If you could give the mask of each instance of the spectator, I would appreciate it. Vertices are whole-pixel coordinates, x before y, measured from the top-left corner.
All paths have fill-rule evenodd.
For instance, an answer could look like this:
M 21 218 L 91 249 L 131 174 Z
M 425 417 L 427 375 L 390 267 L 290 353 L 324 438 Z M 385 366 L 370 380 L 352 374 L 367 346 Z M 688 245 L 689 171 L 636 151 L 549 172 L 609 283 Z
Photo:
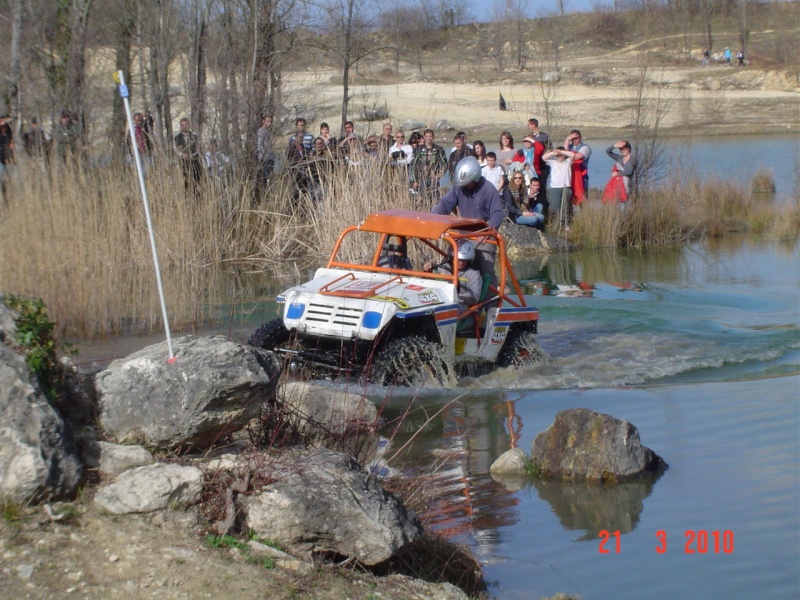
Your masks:
M 516 223 L 518 217 L 522 216 L 522 210 L 527 206 L 528 198 L 524 175 L 521 171 L 513 171 L 509 176 L 509 183 L 500 195 L 503 200 L 508 212 L 508 217 L 511 221 Z
M 493 151 L 486 154 L 486 166 L 483 166 L 481 172 L 483 177 L 493 184 L 498 191 L 501 191 L 505 185 L 505 177 L 503 169 L 496 164 L 496 155 Z
M 313 200 L 317 202 L 324 200 L 327 188 L 335 167 L 335 158 L 336 154 L 329 148 L 322 137 L 317 137 L 314 141 L 314 148 L 307 156 L 305 165 L 307 174 L 308 188 Z
M 62 161 L 66 162 L 68 158 L 78 161 L 78 134 L 77 127 L 73 120 L 72 115 L 66 110 L 62 112 L 59 122 L 54 131 L 54 136 L 57 152 Z
M 390 163 L 393 166 L 405 169 L 410 165 L 413 158 L 413 148 L 409 145 L 405 143 L 405 134 L 402 130 L 398 130 L 395 134 L 395 143 L 390 147 L 388 152 Z
M 574 205 L 579 205 L 587 198 L 589 187 L 589 178 L 588 169 L 589 159 L 591 155 L 591 149 L 582 139 L 581 131 L 573 129 L 567 137 L 564 145 L 569 150 L 575 152 L 575 158 L 572 163 L 572 192 L 573 196 L 572 201 Z
M 52 141 L 49 135 L 44 132 L 39 125 L 37 117 L 32 117 L 29 128 L 23 135 L 23 140 L 27 154 L 31 157 L 38 158 L 46 157 Z
M 511 133 L 507 131 L 503 131 L 500 135 L 499 142 L 499 149 L 497 152 L 497 162 L 504 170 L 506 174 L 516 153 L 514 146 L 514 141 Z
M 628 199 L 630 191 L 630 180 L 634 173 L 636 168 L 636 160 L 632 152 L 630 143 L 626 140 L 621 140 L 610 147 L 606 149 L 606 153 L 614 162 L 612 169 L 611 176 L 603 192 L 602 199 L 602 203 L 611 203 L 616 202 L 625 203 Z M 619 150 L 619 155 L 614 151 Z
M 465 131 L 459 131 L 456 135 L 461 137 L 466 147 L 474 151 L 473 145 L 468 143 Z M 452 154 L 456 149 L 455 145 L 449 150 L 448 156 L 452 155 Z
M 455 168 L 459 161 L 460 161 L 467 156 L 474 156 L 473 150 L 467 146 L 465 136 L 463 133 L 459 132 L 453 137 L 454 147 L 449 157 L 447 167 L 451 181 L 454 179 Z
M 486 166 L 486 161 L 487 153 L 486 148 L 483 142 L 479 140 L 476 140 L 473 145 L 473 151 L 476 158 L 479 164 L 482 168 Z
M 377 158 L 381 151 L 380 143 L 378 137 L 374 135 L 367 136 L 366 147 L 364 153 L 365 156 L 371 158 Z
M 338 147 L 341 154 L 349 165 L 359 165 L 362 159 L 364 152 L 362 142 L 354 132 L 354 125 L 352 121 L 346 121 L 344 125 L 344 134 L 339 138 Z
M 378 150 L 384 154 L 388 154 L 388 149 L 392 146 L 394 142 L 393 135 L 393 126 L 389 123 L 385 123 L 382 127 L 382 132 L 379 138 L 378 143 Z
M 745 66 L 744 53 L 744 52 L 742 48 L 740 48 L 737 53 L 737 66 L 741 66 L 741 67 Z
M 527 208 L 522 210 L 522 215 L 517 218 L 517 224 L 529 226 L 544 231 L 548 219 L 549 207 L 547 199 L 544 193 L 540 190 L 541 186 L 541 182 L 537 179 L 533 179 L 528 190 L 528 203 Z
M 145 121 L 144 116 L 141 112 L 136 112 L 132 118 L 135 144 L 141 159 L 142 167 L 145 172 L 152 166 L 152 150 L 153 146 L 151 138 L 144 125 Z M 127 133 L 126 146 L 131 157 L 133 152 L 130 136 L 130 132 Z
M 305 166 L 309 155 L 312 152 L 314 143 L 314 136 L 306 131 L 306 119 L 302 117 L 298 117 L 295 122 L 295 131 L 289 138 L 287 146 L 286 164 L 291 173 L 295 186 L 295 199 L 298 199 L 301 192 L 305 191 L 308 187 L 309 183 Z
M 532 179 L 541 177 L 544 170 L 544 164 L 542 159 L 545 149 L 543 144 L 535 140 L 530 136 L 526 136 L 523 141 L 523 148 L 517 151 L 512 161 L 515 167 L 523 172 L 526 180 L 526 185 L 528 185 Z M 521 163 L 521 168 L 517 167 L 516 163 Z
M 210 177 L 223 181 L 225 180 L 230 166 L 230 158 L 224 153 L 218 149 L 218 143 L 216 139 L 212 138 L 209 143 L 209 147 L 204 156 L 207 172 Z
M 324 122 L 320 126 L 320 132 L 319 137 L 323 139 L 325 145 L 329 150 L 334 151 L 336 148 L 337 142 L 335 138 L 330 135 L 330 129 L 328 123 Z
M 13 162 L 13 151 L 14 147 L 13 136 L 13 130 L 11 124 L 12 119 L 9 115 L 5 114 L 0 116 L 0 190 L 5 202 L 7 197 L 7 186 L 8 168 Z
M 550 138 L 548 134 L 542 131 L 538 127 L 539 123 L 537 119 L 533 118 L 528 120 L 528 135 L 545 146 L 545 151 L 551 148 Z
M 440 180 L 447 165 L 447 159 L 444 149 L 440 146 L 434 143 L 434 130 L 426 129 L 423 133 L 423 142 L 415 150 L 411 166 L 412 188 L 424 198 L 428 200 L 438 199 Z
M 701 67 L 705 67 L 709 65 L 710 59 L 710 52 L 708 48 L 709 47 L 704 47 L 702 53 Z
M 732 58 L 732 54 L 729 48 L 730 47 L 726 47 L 724 53 L 724 58 L 725 62 L 728 66 L 732 66 L 731 60 Z
M 542 157 L 550 168 L 550 176 L 547 197 L 553 218 L 557 219 L 557 228 L 568 232 L 572 215 L 571 192 L 571 164 L 575 156 L 574 152 L 568 150 L 563 146 L 559 146 L 556 150 L 547 152 Z
M 272 128 L 273 118 L 271 114 L 263 114 L 261 118 L 261 126 L 257 133 L 257 150 L 258 172 L 257 182 L 260 188 L 265 187 L 274 171 L 275 165 L 275 155 L 272 142 L 273 136 Z
M 201 161 L 201 156 L 198 137 L 190 128 L 190 123 L 188 118 L 185 117 L 180 119 L 180 132 L 174 137 L 175 148 L 180 160 L 186 191 L 192 189 L 199 194 L 199 183 L 201 180 L 203 168 Z

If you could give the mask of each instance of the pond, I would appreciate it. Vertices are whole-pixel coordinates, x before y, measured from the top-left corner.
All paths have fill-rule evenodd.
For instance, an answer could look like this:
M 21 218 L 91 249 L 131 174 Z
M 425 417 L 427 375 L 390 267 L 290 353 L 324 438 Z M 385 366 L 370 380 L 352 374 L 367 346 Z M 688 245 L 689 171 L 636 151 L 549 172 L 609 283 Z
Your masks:
M 469 544 L 481 561 L 493 595 L 499 598 L 538 598 L 562 592 L 589 598 L 697 598 L 796 597 L 800 587 L 800 474 L 800 245 L 739 239 L 643 253 L 579 254 L 538 259 L 519 264 L 517 269 L 541 314 L 539 342 L 549 356 L 547 363 L 517 372 L 500 372 L 463 383 L 459 390 L 423 391 L 413 400 L 443 414 L 418 432 L 426 418 L 413 416 L 391 444 L 398 448 L 415 436 L 401 468 L 425 480 L 438 495 L 425 519 L 451 539 Z M 505 486 L 488 475 L 491 463 L 514 443 L 529 453 L 533 439 L 550 424 L 558 411 L 581 406 L 628 420 L 638 427 L 643 443 L 665 458 L 670 468 L 656 481 L 630 483 L 611 488 L 538 481 L 534 484 Z M 408 400 L 393 392 L 387 415 L 393 414 Z M 600 531 L 607 531 L 610 539 L 601 549 Z
M 563 592 L 587 598 L 792 598 L 800 588 L 800 244 L 743 237 L 647 251 L 584 252 L 527 259 L 514 264 L 530 302 L 540 309 L 539 343 L 549 357 L 546 362 L 521 371 L 499 371 L 446 390 L 372 389 L 374 401 L 385 406 L 386 417 L 396 415 L 410 402 L 441 413 L 429 422 L 422 413 L 412 413 L 390 442 L 389 453 L 411 441 L 396 467 L 420 479 L 436 498 L 423 518 L 435 529 L 454 540 L 468 544 L 480 560 L 494 598 L 539 598 Z M 606 488 L 539 481 L 525 486 L 501 484 L 489 475 L 490 464 L 515 443 L 529 454 L 532 440 L 551 423 L 560 410 L 582 406 L 632 422 L 639 430 L 642 442 L 665 459 L 670 468 L 656 480 Z M 303 274 L 282 280 L 256 279 L 225 292 L 236 304 L 221 307 L 224 323 L 212 331 L 245 337 L 261 322 L 275 317 L 274 296 Z M 81 360 L 123 355 L 163 336 L 81 344 Z M 601 553 L 601 530 L 610 536 Z

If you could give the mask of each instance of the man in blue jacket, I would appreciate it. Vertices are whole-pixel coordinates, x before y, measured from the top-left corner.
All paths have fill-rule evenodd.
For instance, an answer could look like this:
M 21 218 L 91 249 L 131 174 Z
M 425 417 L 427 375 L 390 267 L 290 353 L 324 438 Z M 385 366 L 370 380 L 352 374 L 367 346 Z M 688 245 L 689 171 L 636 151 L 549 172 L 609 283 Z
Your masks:
M 495 229 L 499 228 L 506 215 L 504 207 L 496 187 L 482 176 L 480 164 L 474 156 L 468 156 L 459 161 L 455 169 L 452 188 L 434 207 L 431 212 L 437 214 L 449 214 L 457 208 L 460 217 L 482 219 Z M 490 274 L 492 283 L 497 289 L 498 283 L 494 267 L 497 249 L 496 244 L 482 243 L 477 246 L 474 266 L 482 273 Z

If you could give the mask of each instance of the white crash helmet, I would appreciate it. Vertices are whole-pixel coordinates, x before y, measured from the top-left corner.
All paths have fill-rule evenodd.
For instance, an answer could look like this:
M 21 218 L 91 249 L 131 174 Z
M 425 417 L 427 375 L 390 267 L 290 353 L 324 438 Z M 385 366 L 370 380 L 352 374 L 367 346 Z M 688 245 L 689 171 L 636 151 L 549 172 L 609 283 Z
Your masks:
M 461 240 L 458 244 L 458 251 L 457 258 L 460 260 L 466 260 L 471 262 L 475 257 L 475 247 L 472 241 L 466 240 Z
M 462 159 L 457 163 L 454 174 L 453 186 L 462 187 L 471 182 L 479 182 L 482 176 L 482 169 L 476 158 L 471 155 Z

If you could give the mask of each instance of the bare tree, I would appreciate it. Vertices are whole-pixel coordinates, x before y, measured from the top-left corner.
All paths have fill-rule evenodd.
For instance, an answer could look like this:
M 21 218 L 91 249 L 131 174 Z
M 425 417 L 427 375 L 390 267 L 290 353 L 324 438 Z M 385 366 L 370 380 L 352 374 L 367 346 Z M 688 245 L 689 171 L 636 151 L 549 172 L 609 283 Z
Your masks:
M 119 10 L 118 19 L 115 25 L 115 69 L 126 74 L 127 81 L 132 81 L 130 76 L 132 69 L 131 51 L 134 33 L 134 16 L 132 0 L 119 0 L 116 6 Z M 114 94 L 111 125 L 109 132 L 109 137 L 112 147 L 112 153 L 120 157 L 125 150 L 124 146 L 126 126 L 126 117 L 123 102 L 119 94 Z
M 633 146 L 637 159 L 637 166 L 634 177 L 634 199 L 637 192 L 647 188 L 664 176 L 663 167 L 665 148 L 661 133 L 662 121 L 668 112 L 674 98 L 665 96 L 660 85 L 651 85 L 650 68 L 650 53 L 645 53 L 640 56 L 635 83 L 628 90 L 628 97 L 630 104 L 630 121 L 633 127 Z
M 376 7 L 372 0 L 328 0 L 321 5 L 322 15 L 316 26 L 319 35 L 312 39 L 311 45 L 335 56 L 342 70 L 342 88 L 341 131 L 348 118 L 348 109 L 350 98 L 350 82 L 351 70 L 357 66 L 360 61 L 372 54 L 387 48 L 369 34 L 371 30 Z
M 7 112 L 18 115 L 21 113 L 19 98 L 20 72 L 20 50 L 23 20 L 24 0 L 12 0 L 11 4 L 12 12 L 12 28 L 10 58 L 8 78 L 6 93 L 4 98 Z

